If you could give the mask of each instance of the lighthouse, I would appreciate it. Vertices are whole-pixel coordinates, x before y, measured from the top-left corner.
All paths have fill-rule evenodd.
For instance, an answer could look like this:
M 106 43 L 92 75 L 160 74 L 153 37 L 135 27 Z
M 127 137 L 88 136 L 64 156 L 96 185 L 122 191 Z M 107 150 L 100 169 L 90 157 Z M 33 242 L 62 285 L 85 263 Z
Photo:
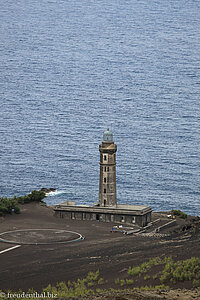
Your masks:
M 113 135 L 109 128 L 107 128 L 103 135 L 103 139 L 102 144 L 99 145 L 100 157 L 100 167 L 99 188 L 99 206 L 104 207 L 116 207 L 117 205 L 116 188 L 116 156 L 117 146 L 118 145 L 114 144 L 113 137 Z
M 118 145 L 114 144 L 113 135 L 109 128 L 103 133 L 103 139 L 101 144 L 99 145 L 100 157 L 100 166 L 99 189 L 99 202 L 92 205 L 83 205 L 81 204 L 77 205 L 72 201 L 66 201 L 59 204 L 54 207 L 55 215 L 61 218 L 65 218 L 67 220 L 73 219 L 74 220 L 80 220 L 110 222 L 133 225 L 134 224 L 143 227 L 151 222 L 151 217 L 152 209 L 148 206 L 144 205 L 124 204 L 117 204 L 116 187 L 116 156 L 117 146 Z

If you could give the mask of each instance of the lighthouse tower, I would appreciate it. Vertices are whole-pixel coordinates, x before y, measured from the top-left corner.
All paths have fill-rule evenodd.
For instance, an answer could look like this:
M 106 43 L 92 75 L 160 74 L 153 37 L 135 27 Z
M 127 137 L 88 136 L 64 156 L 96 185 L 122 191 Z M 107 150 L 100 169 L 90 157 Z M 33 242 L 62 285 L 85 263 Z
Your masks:
M 116 189 L 116 157 L 117 145 L 114 144 L 112 132 L 107 128 L 103 135 L 103 139 L 102 144 L 99 145 L 100 157 L 100 168 L 99 189 L 99 206 L 104 207 L 117 206 Z

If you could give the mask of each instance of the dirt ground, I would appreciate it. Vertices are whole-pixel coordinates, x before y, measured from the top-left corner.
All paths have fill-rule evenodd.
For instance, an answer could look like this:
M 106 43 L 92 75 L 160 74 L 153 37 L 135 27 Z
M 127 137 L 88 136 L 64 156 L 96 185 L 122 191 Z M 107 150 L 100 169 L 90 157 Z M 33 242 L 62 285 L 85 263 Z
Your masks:
M 56 285 L 56 283 L 61 281 L 76 280 L 80 278 L 86 277 L 89 271 L 95 272 L 99 269 L 101 278 L 102 276 L 105 280 L 104 288 L 114 287 L 116 278 L 122 278 L 130 266 L 135 266 L 156 256 L 162 257 L 167 256 L 171 256 L 175 259 L 186 259 L 193 256 L 200 257 L 199 245 L 200 237 L 200 233 L 193 224 L 198 221 L 197 218 L 191 217 L 186 221 L 178 218 L 174 225 L 158 233 L 154 233 L 156 228 L 170 221 L 167 218 L 167 213 L 154 213 L 153 218 L 154 224 L 151 228 L 147 228 L 145 232 L 132 235 L 124 235 L 119 229 L 115 232 L 111 232 L 112 227 L 116 224 L 93 221 L 83 221 L 59 219 L 55 217 L 53 209 L 37 203 L 31 203 L 21 206 L 21 214 L 17 215 L 8 215 L 0 220 L 0 233 L 9 231 L 33 229 L 44 229 L 63 230 L 76 232 L 84 236 L 84 240 L 71 243 L 57 243 L 53 237 L 48 245 L 37 243 L 37 236 L 34 236 L 34 242 L 32 246 L 25 243 L 18 247 L 6 252 L 2 251 L 20 244 L 14 239 L 15 244 L 0 242 L 0 264 L 1 268 L 0 285 L 0 289 L 16 291 L 20 289 L 27 291 L 30 287 L 39 292 L 49 284 Z M 30 233 L 25 230 L 23 240 L 31 242 Z M 192 288 L 183 284 L 183 286 L 174 285 L 174 289 L 183 288 Z M 166 294 L 164 299 L 187 299 L 183 297 L 171 296 L 175 298 L 166 298 Z M 133 298 L 119 296 L 116 300 Z M 182 293 L 180 289 L 176 294 L 180 295 Z M 154 299 L 149 297 L 140 299 Z M 41 238 L 44 243 L 44 235 Z M 195 297 L 195 293 L 193 299 L 199 299 Z M 160 297 L 164 295 L 156 295 Z

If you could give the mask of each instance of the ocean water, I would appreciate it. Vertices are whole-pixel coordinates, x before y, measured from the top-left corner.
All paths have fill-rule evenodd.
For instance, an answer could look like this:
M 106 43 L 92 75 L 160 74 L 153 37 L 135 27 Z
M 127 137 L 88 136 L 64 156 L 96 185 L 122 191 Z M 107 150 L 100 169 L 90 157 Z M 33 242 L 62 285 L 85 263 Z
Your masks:
M 0 195 L 10 197 L 24 194 L 43 187 L 55 187 L 58 192 L 45 199 L 49 205 L 68 200 L 75 200 L 77 204 L 91 204 L 98 201 L 99 159 L 98 145 L 102 142 L 103 131 L 109 126 L 112 130 L 117 147 L 117 195 L 119 203 L 150 205 L 154 211 L 162 210 L 179 209 L 193 215 L 200 215 L 200 38 L 200 2 L 196 0 L 154 0 L 114 0 L 110 1 L 100 0 L 9 0 L 1 2 L 0 15 Z

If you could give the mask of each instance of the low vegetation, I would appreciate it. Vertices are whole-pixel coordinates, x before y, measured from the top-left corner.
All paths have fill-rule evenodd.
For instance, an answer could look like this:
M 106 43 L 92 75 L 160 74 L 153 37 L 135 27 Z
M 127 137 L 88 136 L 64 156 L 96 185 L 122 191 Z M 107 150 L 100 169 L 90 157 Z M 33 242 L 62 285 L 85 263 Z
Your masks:
M 2 216 L 6 214 L 10 214 L 15 213 L 19 214 L 20 213 L 20 209 L 18 204 L 23 204 L 28 203 L 34 201 L 38 202 L 42 201 L 45 197 L 45 193 L 41 191 L 38 191 L 34 190 L 29 194 L 24 196 L 18 197 L 14 196 L 14 198 L 7 199 L 9 198 L 5 197 L 0 197 L 0 216 Z
M 161 271 L 160 279 L 161 283 L 169 282 L 176 283 L 180 281 L 189 281 L 193 280 L 194 281 L 194 285 L 197 285 L 197 281 L 199 281 L 200 277 L 200 259 L 196 257 L 191 258 L 184 261 L 178 260 L 180 261 L 174 262 L 172 261 L 166 264 L 162 272 Z
M 183 219 L 187 219 L 187 214 L 186 214 L 180 210 L 173 210 L 171 211 L 174 216 L 177 216 Z
M 92 299 L 91 297 L 96 294 L 103 296 L 111 293 L 115 294 L 121 292 L 121 289 L 116 289 L 110 288 L 109 290 L 100 288 L 100 285 L 104 282 L 103 278 L 99 278 L 99 271 L 95 272 L 89 272 L 86 278 L 82 279 L 77 279 L 79 280 L 73 282 L 69 281 L 67 283 L 63 282 L 58 283 L 56 286 L 49 285 L 43 289 L 41 293 L 37 292 L 30 288 L 26 293 L 21 290 L 15 292 L 7 291 L 4 295 L 4 292 L 0 291 L 0 299 L 5 299 L 8 294 L 12 299 L 20 299 L 23 295 L 23 299 L 41 299 L 42 297 L 46 297 L 51 296 L 51 299 L 55 298 L 56 299 L 79 299 L 83 298 Z M 148 285 L 137 288 L 123 290 L 131 294 L 137 291 L 159 290 L 169 288 L 164 285 L 154 286 L 146 286 Z M 128 281 L 127 284 L 132 284 L 132 280 Z M 93 288 L 89 287 L 93 286 Z
M 45 197 L 45 193 L 43 191 L 39 191 L 33 190 L 30 194 L 20 197 L 16 197 L 16 196 L 13 198 L 17 199 L 18 203 L 25 204 L 25 203 L 34 202 L 32 201 L 38 202 L 42 201 Z
M 78 279 L 78 280 L 73 282 L 69 281 L 67 283 L 63 282 L 58 283 L 55 287 L 49 284 L 46 288 L 44 288 L 40 294 L 32 289 L 29 290 L 25 293 L 21 290 L 17 292 L 13 293 L 9 291 L 5 292 L 5 296 L 1 297 L 4 293 L 0 290 L 0 299 L 5 299 L 8 294 L 12 294 L 12 299 L 17 299 L 22 298 L 22 294 L 23 295 L 23 299 L 33 299 L 50 298 L 47 296 L 51 296 L 51 299 L 72 299 L 80 297 L 88 297 L 95 294 L 96 290 L 103 282 L 103 278 L 99 278 L 99 271 L 95 272 L 89 272 L 86 278 L 82 279 Z M 92 289 L 89 287 L 93 286 L 94 288 Z
M 141 276 L 141 274 L 145 273 L 153 266 L 154 266 L 167 263 L 168 262 L 172 261 L 172 258 L 170 257 L 164 257 L 162 260 L 160 257 L 156 257 L 151 259 L 147 262 L 145 262 L 138 266 L 133 267 L 129 267 L 128 274 L 128 275 L 132 275 L 137 276 L 137 275 Z
M 135 267 L 130 267 L 127 273 L 127 278 L 121 279 L 117 278 L 114 282 L 117 288 L 102 289 L 102 285 L 107 282 L 102 278 L 100 278 L 99 270 L 96 272 L 89 272 L 86 278 L 80 279 L 76 281 L 61 282 L 54 286 L 50 285 L 50 284 L 39 293 L 32 290 L 26 292 L 27 296 L 24 296 L 23 299 L 41 299 L 41 295 L 45 296 L 52 295 L 52 298 L 61 299 L 92 299 L 94 295 L 102 296 L 111 294 L 116 295 L 121 292 L 133 294 L 138 291 L 168 290 L 169 290 L 171 285 L 180 281 L 187 281 L 191 282 L 192 288 L 199 288 L 200 270 L 200 258 L 195 257 L 185 260 L 174 261 L 171 257 L 166 257 L 162 258 L 156 257 Z M 162 270 L 155 274 L 154 269 L 155 266 L 161 266 Z M 11 299 L 18 299 L 19 295 L 23 295 L 23 291 L 17 291 L 16 296 Z M 137 278 L 140 278 L 141 282 L 143 282 L 140 286 L 136 286 Z M 144 285 L 144 282 L 150 280 L 153 280 L 154 284 L 148 284 Z M 6 299 L 1 296 L 2 294 L 0 290 L 0 295 L 0 299 Z
M 20 209 L 18 205 L 18 202 L 14 199 L 9 199 L 6 197 L 4 198 L 0 198 L 0 216 L 3 216 L 5 214 L 11 214 L 12 212 L 16 213 L 20 213 Z
M 135 283 L 139 281 L 142 282 L 147 281 L 158 283 L 162 285 L 163 284 L 171 285 L 187 281 L 191 287 L 199 287 L 200 279 L 200 259 L 196 257 L 191 258 L 186 260 L 179 260 L 175 262 L 171 257 L 165 257 L 161 259 L 160 257 L 155 257 L 146 262 L 136 266 L 129 267 L 127 274 L 127 278 L 120 280 L 118 277 L 115 281 L 115 284 L 122 287 L 128 285 L 135 285 Z M 159 265 L 160 271 L 155 274 L 154 267 Z

